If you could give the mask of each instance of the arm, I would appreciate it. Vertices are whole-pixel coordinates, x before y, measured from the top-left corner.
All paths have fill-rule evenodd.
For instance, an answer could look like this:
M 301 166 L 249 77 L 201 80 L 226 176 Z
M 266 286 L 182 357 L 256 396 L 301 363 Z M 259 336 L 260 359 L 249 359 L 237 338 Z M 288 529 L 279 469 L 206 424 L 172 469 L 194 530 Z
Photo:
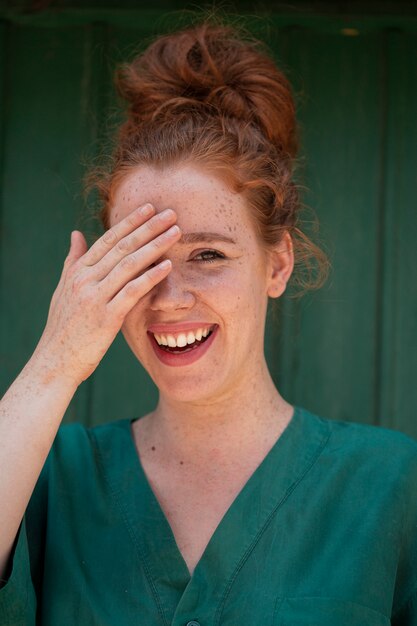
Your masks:
M 0 500 L 3 504 L 1 508 L 0 579 L 5 577 L 7 565 L 18 528 L 63 416 L 77 387 L 73 381 L 53 374 L 33 356 L 21 373 L 6 393 L 0 405 Z
M 39 343 L 32 357 L 0 402 L 0 515 L 0 579 L 5 577 L 9 560 L 18 529 L 33 490 L 46 459 L 64 414 L 77 388 L 95 369 L 120 329 L 125 317 L 137 302 L 168 274 L 171 268 L 170 262 L 155 264 L 179 238 L 180 232 L 177 227 L 170 233 L 166 231 L 176 221 L 174 211 L 167 212 L 165 221 L 160 214 L 155 216 L 153 207 L 150 214 L 138 208 L 108 231 L 88 250 L 83 235 L 77 231 L 72 234 L 71 245 L 58 286 L 52 298 L 46 326 Z

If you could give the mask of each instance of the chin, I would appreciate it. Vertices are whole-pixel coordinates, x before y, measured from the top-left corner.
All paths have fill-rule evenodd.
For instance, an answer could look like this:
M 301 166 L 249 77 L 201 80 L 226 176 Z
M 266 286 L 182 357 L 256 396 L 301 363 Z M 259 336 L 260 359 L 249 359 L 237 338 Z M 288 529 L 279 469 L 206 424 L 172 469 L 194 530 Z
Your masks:
M 183 352 L 179 354 L 167 354 L 163 347 L 157 345 L 155 339 L 148 334 L 147 340 L 143 343 L 135 345 L 133 341 L 129 341 L 127 334 L 123 333 L 128 344 L 136 357 L 152 379 L 159 391 L 160 395 L 165 397 L 168 401 L 181 402 L 189 402 L 210 401 L 219 396 L 224 385 L 225 364 L 220 362 L 218 354 L 213 354 L 211 346 L 215 341 L 217 333 L 217 326 L 197 350 Z M 222 373 L 222 380 L 219 380 L 219 373 Z
M 185 374 L 180 374 L 176 371 L 175 375 L 167 376 L 157 375 L 159 376 L 152 376 L 153 380 L 157 387 L 161 396 L 165 397 L 169 401 L 180 403 L 189 403 L 208 402 L 213 400 L 221 394 L 220 390 L 219 381 L 210 380 L 207 376 L 193 375 L 193 373 Z

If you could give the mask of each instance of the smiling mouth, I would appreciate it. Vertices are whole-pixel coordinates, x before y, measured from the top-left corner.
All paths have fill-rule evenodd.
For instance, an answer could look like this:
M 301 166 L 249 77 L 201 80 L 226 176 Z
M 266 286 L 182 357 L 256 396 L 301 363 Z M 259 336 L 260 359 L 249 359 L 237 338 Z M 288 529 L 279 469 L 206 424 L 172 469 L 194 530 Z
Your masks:
M 210 336 L 213 333 L 215 326 L 202 328 L 195 331 L 184 332 L 176 336 L 150 333 L 158 346 L 158 348 L 168 353 L 175 354 L 180 354 L 198 349 Z

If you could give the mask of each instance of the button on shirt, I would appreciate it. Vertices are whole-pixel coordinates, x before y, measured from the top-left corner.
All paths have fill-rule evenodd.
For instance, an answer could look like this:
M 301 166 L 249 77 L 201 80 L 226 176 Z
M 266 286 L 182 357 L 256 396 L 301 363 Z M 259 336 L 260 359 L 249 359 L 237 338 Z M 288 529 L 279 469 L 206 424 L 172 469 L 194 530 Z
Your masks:
M 293 419 L 238 495 L 216 529 L 191 577 L 168 523 L 144 473 L 133 440 L 130 419 L 90 428 L 75 424 L 61 426 L 29 504 L 15 544 L 11 576 L 0 592 L 0 625 L 5 626 L 139 626 L 327 626 L 417 626 L 417 442 L 403 434 L 387 429 L 320 418 L 302 408 L 296 408 Z

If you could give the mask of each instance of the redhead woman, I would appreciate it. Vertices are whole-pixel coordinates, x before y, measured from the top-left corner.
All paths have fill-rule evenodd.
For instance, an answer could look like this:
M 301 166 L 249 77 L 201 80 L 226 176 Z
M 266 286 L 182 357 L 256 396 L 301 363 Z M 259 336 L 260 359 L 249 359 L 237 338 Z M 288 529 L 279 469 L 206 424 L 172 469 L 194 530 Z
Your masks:
M 29 362 L 7 392 L 0 405 L 0 522 L 0 622 L 2 626 L 383 626 L 417 626 L 417 441 L 392 430 L 326 419 L 285 401 L 272 381 L 263 351 L 267 301 L 281 297 L 302 259 L 323 262 L 321 253 L 300 229 L 293 163 L 297 148 L 294 106 L 289 82 L 262 47 L 227 27 L 205 23 L 158 39 L 118 73 L 118 88 L 129 104 L 127 119 L 120 128 L 110 170 L 94 179 L 101 195 L 104 233 L 89 249 L 82 232 L 74 231 L 43 334 Z M 61 425 L 63 415 L 79 385 L 92 374 L 119 331 L 159 389 L 159 401 L 151 413 L 89 428 L 79 424 Z

